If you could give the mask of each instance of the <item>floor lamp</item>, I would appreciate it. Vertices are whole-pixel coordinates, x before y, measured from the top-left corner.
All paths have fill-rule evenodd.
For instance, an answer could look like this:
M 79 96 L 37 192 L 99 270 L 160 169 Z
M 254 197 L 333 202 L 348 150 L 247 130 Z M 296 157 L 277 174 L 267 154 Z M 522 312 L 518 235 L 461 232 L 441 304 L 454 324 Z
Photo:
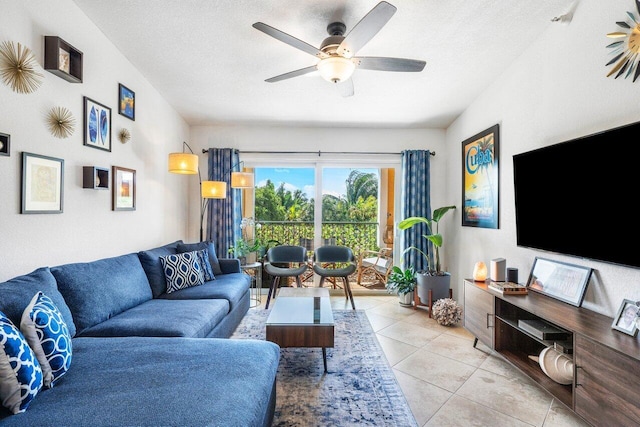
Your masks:
M 202 181 L 199 166 L 198 156 L 194 154 L 190 146 L 185 142 L 183 142 L 183 153 L 169 153 L 168 169 L 170 173 L 183 174 L 197 174 L 199 179 L 201 205 L 200 210 L 200 241 L 204 240 L 204 230 L 203 223 L 205 210 L 208 205 L 209 199 L 222 199 L 226 198 L 227 188 L 227 183 L 223 181 Z M 191 153 L 184 152 L 185 146 Z

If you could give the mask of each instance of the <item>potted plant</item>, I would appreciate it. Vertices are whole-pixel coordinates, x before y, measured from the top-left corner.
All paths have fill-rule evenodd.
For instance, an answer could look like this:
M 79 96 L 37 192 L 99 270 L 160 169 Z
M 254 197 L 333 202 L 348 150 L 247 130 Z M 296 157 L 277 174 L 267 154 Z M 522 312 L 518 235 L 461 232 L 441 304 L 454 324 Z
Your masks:
M 411 250 L 415 250 L 421 253 L 427 261 L 428 269 L 423 271 L 416 272 L 418 297 L 423 304 L 428 304 L 429 300 L 428 294 L 430 289 L 432 292 L 432 302 L 442 298 L 448 298 L 450 286 L 450 273 L 442 270 L 439 251 L 443 244 L 443 237 L 438 231 L 439 222 L 448 211 L 457 208 L 453 205 L 435 209 L 430 219 L 423 217 L 410 217 L 403 220 L 399 223 L 399 229 L 404 230 L 408 229 L 418 224 L 426 223 L 427 229 L 427 234 L 422 235 L 428 241 L 432 249 L 428 255 L 417 247 L 413 246 L 406 248 L 403 253 Z
M 392 270 L 388 276 L 386 286 L 388 293 L 396 293 L 399 299 L 399 303 L 404 306 L 411 306 L 412 304 L 414 291 L 416 284 L 416 273 L 412 266 L 404 270 L 397 266 L 393 266 Z

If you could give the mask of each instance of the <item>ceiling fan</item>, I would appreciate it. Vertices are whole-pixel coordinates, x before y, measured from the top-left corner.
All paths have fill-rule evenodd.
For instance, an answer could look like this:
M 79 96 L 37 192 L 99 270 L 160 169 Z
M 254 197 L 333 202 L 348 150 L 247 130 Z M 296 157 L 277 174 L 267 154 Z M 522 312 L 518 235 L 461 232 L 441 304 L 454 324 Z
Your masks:
M 356 68 L 381 71 L 410 72 L 421 72 L 426 65 L 425 61 L 401 58 L 383 57 L 359 57 L 354 55 L 375 36 L 396 12 L 397 8 L 383 0 L 364 16 L 345 36 L 346 28 L 345 24 L 341 22 L 330 23 L 327 27 L 328 37 L 324 39 L 319 48 L 313 46 L 275 28 L 261 22 L 254 23 L 253 27 L 278 40 L 321 59 L 314 65 L 279 75 L 265 80 L 270 83 L 277 82 L 317 71 L 326 80 L 335 84 L 343 96 L 350 96 L 354 94 L 353 83 L 351 77 Z

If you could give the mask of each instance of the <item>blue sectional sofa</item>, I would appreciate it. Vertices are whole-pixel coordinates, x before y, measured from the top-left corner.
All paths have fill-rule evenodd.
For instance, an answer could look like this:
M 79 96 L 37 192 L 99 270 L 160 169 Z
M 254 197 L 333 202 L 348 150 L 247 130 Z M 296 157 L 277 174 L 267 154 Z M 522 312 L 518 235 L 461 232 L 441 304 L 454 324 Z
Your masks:
M 0 425 L 5 426 L 263 426 L 271 425 L 275 406 L 275 381 L 279 358 L 279 347 L 264 340 L 227 340 L 249 309 L 249 277 L 241 272 L 238 259 L 216 259 L 213 248 L 209 251 L 215 279 L 200 285 L 167 293 L 164 271 L 160 262 L 161 256 L 197 249 L 204 244 L 184 244 L 179 241 L 158 248 L 90 262 L 40 268 L 31 273 L 0 284 L 0 309 L 14 324 L 19 325 L 22 313 L 38 290 L 50 297 L 60 311 L 72 337 L 73 356 L 69 369 L 52 388 L 40 390 L 24 413 L 13 415 L 5 408 L 0 408 Z

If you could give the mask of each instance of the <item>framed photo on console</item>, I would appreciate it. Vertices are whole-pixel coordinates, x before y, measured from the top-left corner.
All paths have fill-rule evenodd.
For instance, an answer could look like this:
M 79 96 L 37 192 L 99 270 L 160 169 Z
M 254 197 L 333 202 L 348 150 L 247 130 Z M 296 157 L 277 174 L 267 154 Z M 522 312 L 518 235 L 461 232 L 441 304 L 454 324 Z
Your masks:
M 544 294 L 577 307 L 581 307 L 592 272 L 592 268 L 562 262 L 538 257 L 536 257 L 530 274 L 527 283 L 528 289 Z
M 640 308 L 633 300 L 624 299 L 613 322 L 612 327 L 614 329 L 635 337 L 637 335 L 638 329 L 636 320 L 637 320 Z

